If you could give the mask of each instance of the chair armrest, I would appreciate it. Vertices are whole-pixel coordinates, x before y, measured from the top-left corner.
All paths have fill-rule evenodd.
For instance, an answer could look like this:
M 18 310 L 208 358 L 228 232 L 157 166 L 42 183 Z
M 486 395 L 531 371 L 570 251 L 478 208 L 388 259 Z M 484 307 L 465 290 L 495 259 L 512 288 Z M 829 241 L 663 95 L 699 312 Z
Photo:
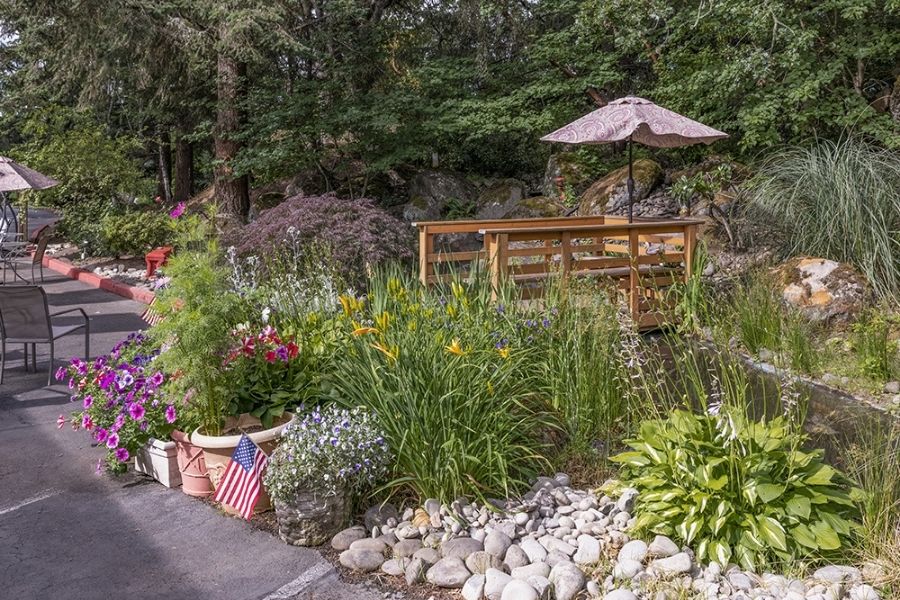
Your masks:
M 85 321 L 89 321 L 89 318 L 85 311 L 81 308 L 71 308 L 73 309 L 68 309 L 61 311 L 49 314 L 50 318 L 62 315 L 75 312 L 80 312 Z

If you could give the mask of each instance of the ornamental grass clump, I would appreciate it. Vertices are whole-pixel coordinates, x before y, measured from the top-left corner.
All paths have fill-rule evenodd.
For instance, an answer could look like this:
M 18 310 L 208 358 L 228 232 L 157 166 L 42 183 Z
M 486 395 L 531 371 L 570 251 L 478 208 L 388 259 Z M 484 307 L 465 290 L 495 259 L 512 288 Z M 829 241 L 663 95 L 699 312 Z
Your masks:
M 179 417 L 179 409 L 162 391 L 167 377 L 154 365 L 159 351 L 142 333 L 133 333 L 114 347 L 110 353 L 91 362 L 73 359 L 68 367 L 61 367 L 55 375 L 59 381 L 65 380 L 72 393 L 71 400 L 80 404 L 80 409 L 72 413 L 70 420 L 73 429 L 85 429 L 95 442 L 107 450 L 106 462 L 107 470 L 118 472 L 124 471 L 126 462 L 151 438 L 165 439 L 173 430 Z M 67 420 L 60 414 L 57 426 L 62 427 Z
M 391 455 L 386 439 L 373 414 L 363 408 L 344 409 L 334 406 L 314 409 L 297 422 L 290 423 L 284 430 L 280 443 L 270 457 L 264 480 L 267 492 L 276 502 L 289 503 L 300 493 L 310 491 L 327 495 L 359 491 L 374 486 L 382 480 L 391 461 Z
M 848 548 L 855 529 L 858 513 L 855 502 L 861 494 L 844 475 L 822 461 L 822 450 L 804 451 L 807 438 L 788 417 L 754 420 L 743 411 L 732 406 L 712 405 L 709 413 L 700 414 L 674 409 L 667 418 L 645 421 L 636 437 L 625 442 L 632 450 L 618 455 L 611 460 L 622 465 L 622 478 L 640 491 L 634 528 L 635 535 L 665 534 L 693 548 L 698 559 L 726 565 L 734 561 L 750 571 L 800 559 L 832 558 Z

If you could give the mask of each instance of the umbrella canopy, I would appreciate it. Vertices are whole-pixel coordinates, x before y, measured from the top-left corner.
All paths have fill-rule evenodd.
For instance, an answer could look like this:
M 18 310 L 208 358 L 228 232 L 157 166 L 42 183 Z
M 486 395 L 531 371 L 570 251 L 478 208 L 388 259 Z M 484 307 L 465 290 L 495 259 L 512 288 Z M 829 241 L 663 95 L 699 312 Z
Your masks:
M 648 100 L 634 96 L 628 96 L 611 102 L 581 118 L 541 138 L 542 141 L 575 144 L 602 144 L 627 140 L 629 164 L 627 186 L 629 197 L 628 221 L 632 223 L 634 182 L 632 174 L 632 141 L 653 147 L 670 148 L 703 143 L 709 144 L 717 140 L 729 137 L 727 134 L 656 105 Z
M 38 172 L 21 165 L 10 159 L 5 157 L 0 157 L 0 192 L 6 192 L 33 189 L 39 190 L 49 188 L 59 184 L 59 182 Z
M 575 144 L 599 144 L 630 140 L 652 147 L 671 148 L 703 143 L 709 144 L 717 140 L 729 137 L 727 134 L 661 107 L 643 98 L 629 96 L 614 101 L 541 138 L 542 141 Z

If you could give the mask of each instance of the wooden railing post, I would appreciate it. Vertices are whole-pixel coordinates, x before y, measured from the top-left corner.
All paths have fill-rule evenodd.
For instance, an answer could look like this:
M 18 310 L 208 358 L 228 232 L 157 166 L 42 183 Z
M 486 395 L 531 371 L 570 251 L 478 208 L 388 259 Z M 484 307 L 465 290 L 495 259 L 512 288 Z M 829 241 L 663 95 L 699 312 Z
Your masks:
M 419 262 L 420 280 L 423 285 L 428 286 L 434 271 L 433 264 L 428 257 L 434 253 L 434 237 L 428 230 L 427 225 L 419 225 Z
M 564 231 L 561 236 L 561 267 L 562 277 L 564 278 L 568 276 L 572 266 L 572 237 L 571 232 Z
M 500 289 L 507 272 L 508 267 L 507 262 L 508 234 L 503 233 L 495 235 L 485 233 L 485 245 L 489 259 L 491 276 L 492 294 L 492 301 L 498 298 Z
M 637 327 L 640 327 L 640 296 L 639 292 L 640 280 L 639 263 L 640 249 L 639 242 L 640 234 L 636 227 L 632 226 L 629 230 L 629 257 L 630 261 L 628 303 L 632 319 Z
M 684 279 L 687 284 L 693 274 L 694 253 L 696 244 L 696 240 L 697 226 L 693 224 L 689 224 L 684 226 L 683 236 L 684 244 L 683 253 L 685 265 L 684 275 Z

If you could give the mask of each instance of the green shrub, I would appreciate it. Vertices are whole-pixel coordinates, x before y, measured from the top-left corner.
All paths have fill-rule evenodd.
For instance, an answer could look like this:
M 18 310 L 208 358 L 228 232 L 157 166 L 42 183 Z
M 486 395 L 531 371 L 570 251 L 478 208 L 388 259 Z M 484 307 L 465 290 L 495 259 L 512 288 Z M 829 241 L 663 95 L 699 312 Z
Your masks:
M 102 225 L 105 218 L 122 213 L 123 208 L 116 203 L 105 200 L 87 200 L 69 204 L 63 207 L 62 216 L 57 225 L 58 233 L 67 240 L 77 245 L 81 251 L 90 256 L 99 256 L 107 253 Z
M 738 286 L 733 294 L 732 306 L 740 338 L 747 350 L 756 355 L 763 347 L 775 352 L 781 348 L 782 334 L 782 320 L 783 308 L 780 300 L 770 285 L 759 275 L 754 275 L 746 282 Z
M 788 241 L 784 250 L 791 254 L 805 254 L 843 261 L 854 265 L 866 275 L 876 293 L 886 300 L 894 302 L 900 295 L 900 154 L 871 146 L 854 139 L 847 139 L 840 142 L 821 141 L 809 148 L 794 148 L 775 154 L 762 165 L 754 184 L 754 204 L 765 212 L 775 222 L 785 224 L 789 229 Z
M 100 222 L 100 244 L 103 252 L 116 257 L 125 256 L 141 256 L 158 246 L 169 245 L 173 243 L 174 230 L 172 225 L 173 221 L 164 211 L 131 211 L 123 214 L 107 214 Z
M 753 421 L 734 408 L 722 407 L 718 414 L 697 414 L 675 409 L 667 418 L 643 422 L 638 436 L 626 442 L 632 449 L 611 459 L 623 466 L 622 478 L 640 491 L 634 531 L 637 535 L 652 533 L 667 535 L 693 547 L 699 560 L 716 561 L 723 566 L 732 561 L 753 570 L 794 559 L 828 557 L 847 547 L 854 527 L 853 519 L 857 514 L 853 498 L 859 493 L 840 472 L 822 462 L 823 451 L 802 451 L 807 438 L 783 416 L 767 421 Z
M 895 359 L 897 352 L 897 343 L 889 339 L 889 325 L 882 314 L 870 313 L 854 324 L 852 332 L 851 342 L 857 358 L 860 372 L 865 376 L 880 381 L 885 381 L 891 378 L 896 370 Z
M 813 345 L 814 333 L 811 323 L 797 311 L 783 309 L 783 315 L 784 321 L 782 327 L 783 338 L 782 343 L 782 350 L 791 369 L 800 373 L 811 374 L 815 372 L 818 365 L 818 355 Z

